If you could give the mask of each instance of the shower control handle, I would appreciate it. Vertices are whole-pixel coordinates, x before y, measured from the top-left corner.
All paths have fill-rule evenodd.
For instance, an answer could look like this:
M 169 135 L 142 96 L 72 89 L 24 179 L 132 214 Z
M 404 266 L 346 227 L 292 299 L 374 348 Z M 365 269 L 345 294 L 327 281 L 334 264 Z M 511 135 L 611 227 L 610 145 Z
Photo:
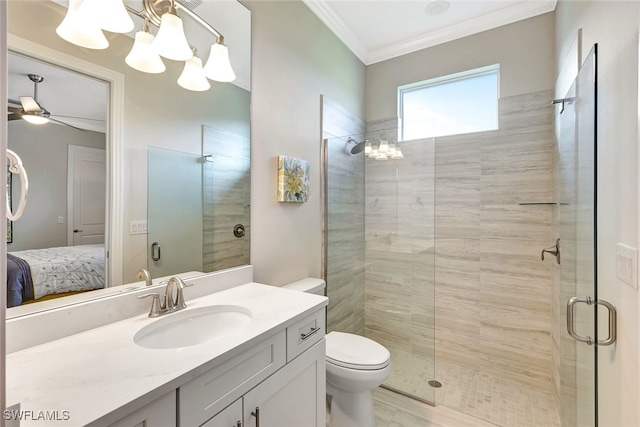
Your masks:
M 541 255 L 541 260 L 544 261 L 544 253 L 548 253 L 556 257 L 557 264 L 560 264 L 560 240 L 558 237 L 554 246 L 551 246 L 542 250 Z

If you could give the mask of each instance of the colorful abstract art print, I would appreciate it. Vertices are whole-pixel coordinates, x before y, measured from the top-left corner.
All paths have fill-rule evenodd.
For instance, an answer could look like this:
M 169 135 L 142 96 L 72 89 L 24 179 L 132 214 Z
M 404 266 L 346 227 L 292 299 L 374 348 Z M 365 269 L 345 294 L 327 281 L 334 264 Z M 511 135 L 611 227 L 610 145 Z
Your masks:
M 309 199 L 309 175 L 310 165 L 308 161 L 303 160 L 292 157 L 282 155 L 278 157 L 278 202 L 307 202 Z

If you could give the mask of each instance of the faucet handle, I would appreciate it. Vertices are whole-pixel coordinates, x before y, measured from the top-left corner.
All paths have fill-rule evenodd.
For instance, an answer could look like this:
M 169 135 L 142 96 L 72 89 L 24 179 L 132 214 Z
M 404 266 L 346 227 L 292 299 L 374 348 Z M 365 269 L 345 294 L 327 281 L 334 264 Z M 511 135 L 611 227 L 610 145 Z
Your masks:
M 149 312 L 149 317 L 156 317 L 160 316 L 161 312 L 161 308 L 159 300 L 159 293 L 151 292 L 153 293 L 142 294 L 137 296 L 138 299 L 142 299 L 148 297 L 152 297 L 152 303 L 151 308 Z

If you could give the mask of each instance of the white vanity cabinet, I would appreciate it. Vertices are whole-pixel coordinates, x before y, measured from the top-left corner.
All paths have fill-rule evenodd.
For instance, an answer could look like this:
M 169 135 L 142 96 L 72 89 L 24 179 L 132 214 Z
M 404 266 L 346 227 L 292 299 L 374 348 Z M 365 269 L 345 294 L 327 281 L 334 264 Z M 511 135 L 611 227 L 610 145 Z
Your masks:
M 176 393 L 175 390 L 159 398 L 115 423 L 110 427 L 167 427 L 176 425 Z
M 201 426 L 202 427 L 242 427 L 242 419 L 243 413 L 242 398 L 238 398 L 235 402 L 225 409 Z
M 325 427 L 325 365 L 324 312 L 323 308 L 224 362 L 187 383 L 178 389 L 178 426 L 183 427 L 281 427 Z
M 266 380 L 244 395 L 243 399 L 244 411 L 244 427 L 322 427 L 326 426 L 325 391 L 325 341 L 321 340 Z

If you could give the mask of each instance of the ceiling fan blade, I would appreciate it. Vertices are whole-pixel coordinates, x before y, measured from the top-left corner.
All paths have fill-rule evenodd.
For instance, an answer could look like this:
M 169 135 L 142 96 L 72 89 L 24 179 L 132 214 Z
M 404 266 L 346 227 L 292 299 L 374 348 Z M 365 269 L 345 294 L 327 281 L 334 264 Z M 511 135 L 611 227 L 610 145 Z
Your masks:
M 56 119 L 49 117 L 49 120 L 55 122 L 72 128 L 81 131 L 86 132 L 86 130 L 72 125 Z
M 17 107 L 8 106 L 8 111 L 11 113 L 21 113 L 23 108 Z
M 39 112 L 44 111 L 43 109 L 37 101 L 32 97 L 20 97 L 20 101 L 22 105 L 23 110 L 26 112 Z
M 7 115 L 7 120 L 10 121 L 22 119 L 22 114 L 19 112 L 9 112 L 8 117 Z
M 103 122 L 106 120 L 98 119 L 87 118 L 75 116 L 57 115 L 52 115 L 56 117 L 57 118 L 62 118 L 77 119 L 87 121 L 92 121 L 105 123 Z

